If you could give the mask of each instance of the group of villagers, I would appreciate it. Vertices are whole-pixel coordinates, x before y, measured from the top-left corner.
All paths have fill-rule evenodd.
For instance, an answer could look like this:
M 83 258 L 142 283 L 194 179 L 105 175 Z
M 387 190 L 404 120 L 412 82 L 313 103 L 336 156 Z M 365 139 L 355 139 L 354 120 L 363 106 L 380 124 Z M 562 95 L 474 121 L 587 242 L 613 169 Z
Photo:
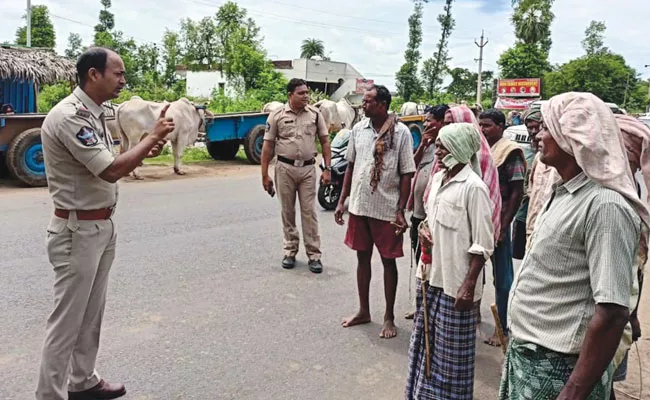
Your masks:
M 416 306 L 409 352 L 409 368 L 404 397 L 408 399 L 473 399 L 477 330 L 480 321 L 480 302 L 483 294 L 485 262 L 491 260 L 499 322 L 488 344 L 505 346 L 506 350 L 498 399 L 615 399 L 612 382 L 625 379 L 628 350 L 641 334 L 637 313 L 647 254 L 649 215 L 634 175 L 639 171 L 650 188 L 650 129 L 634 117 L 614 114 L 602 100 L 589 93 L 571 92 L 555 96 L 537 108 L 528 109 L 522 118 L 532 139 L 529 155 L 512 141 L 503 137 L 507 118 L 498 110 L 488 110 L 477 115 L 465 106 L 435 106 L 429 111 L 424 139 L 415 156 L 417 170 L 408 207 L 413 210 L 411 238 L 418 261 Z M 520 266 L 513 271 L 513 251 L 516 258 L 523 258 Z

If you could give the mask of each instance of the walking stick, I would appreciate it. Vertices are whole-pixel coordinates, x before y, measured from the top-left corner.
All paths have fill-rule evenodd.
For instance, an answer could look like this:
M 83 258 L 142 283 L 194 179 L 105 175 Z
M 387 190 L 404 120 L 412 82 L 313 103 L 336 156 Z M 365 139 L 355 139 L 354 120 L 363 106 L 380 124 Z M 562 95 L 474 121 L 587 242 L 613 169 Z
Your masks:
M 495 303 L 491 304 L 491 309 L 496 326 L 496 330 L 497 336 L 501 345 L 502 350 L 504 355 L 505 355 L 507 350 L 506 347 L 507 343 L 504 335 L 498 314 L 498 313 L 497 307 Z
M 423 298 L 424 320 L 425 344 L 426 370 L 426 378 L 429 379 L 430 377 L 430 356 L 429 335 L 428 314 L 427 295 L 426 284 L 426 280 L 423 279 L 421 283 L 422 287 Z

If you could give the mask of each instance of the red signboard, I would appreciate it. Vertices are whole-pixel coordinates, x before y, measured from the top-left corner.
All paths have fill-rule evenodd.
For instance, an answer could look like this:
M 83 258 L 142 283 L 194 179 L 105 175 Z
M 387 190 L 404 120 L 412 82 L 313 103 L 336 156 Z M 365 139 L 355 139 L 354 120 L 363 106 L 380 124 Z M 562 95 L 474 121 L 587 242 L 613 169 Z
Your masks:
M 525 97 L 540 96 L 540 78 L 526 78 L 524 79 L 502 79 L 498 80 L 497 92 L 498 96 L 511 97 Z
M 374 80 L 365 79 L 357 78 L 356 81 L 356 93 L 359 94 L 363 94 L 367 88 L 374 84 Z

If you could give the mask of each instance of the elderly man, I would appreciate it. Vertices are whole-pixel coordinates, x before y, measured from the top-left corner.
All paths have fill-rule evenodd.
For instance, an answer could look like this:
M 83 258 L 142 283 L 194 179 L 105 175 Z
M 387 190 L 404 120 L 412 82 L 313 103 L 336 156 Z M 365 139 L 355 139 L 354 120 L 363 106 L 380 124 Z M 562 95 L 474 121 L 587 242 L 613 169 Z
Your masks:
M 480 134 L 471 123 L 459 123 L 447 126 L 442 129 L 436 142 L 436 158 L 441 170 L 432 177 L 431 191 L 426 204 L 428 219 L 423 223 L 422 242 L 423 250 L 431 255 L 432 262 L 427 267 L 421 262 L 418 269 L 418 279 L 427 283 L 418 285 L 417 310 L 409 349 L 409 372 L 406 387 L 406 399 L 473 399 L 473 391 L 476 337 L 476 329 L 479 312 L 475 305 L 482 295 L 482 278 L 484 262 L 490 257 L 494 247 L 493 225 L 491 219 L 492 211 L 488 188 L 481 178 L 477 152 L 480 148 Z
M 413 144 L 410 132 L 406 126 L 388 113 L 392 97 L 386 86 L 374 85 L 365 92 L 362 104 L 367 119 L 358 123 L 351 132 L 347 153 L 349 164 L 345 174 L 342 194 L 335 212 L 335 220 L 340 225 L 344 224 L 343 216 L 346 197 L 350 196 L 348 227 L 345 240 L 346 245 L 358 253 L 357 282 L 359 294 L 360 308 L 357 314 L 342 321 L 343 328 L 370 322 L 369 291 L 371 276 L 371 262 L 373 247 L 377 246 L 384 268 L 384 285 L 386 304 L 383 327 L 380 332 L 381 338 L 394 338 L 397 332 L 394 322 L 394 307 L 398 275 L 396 259 L 403 256 L 403 234 L 408 227 L 404 213 L 410 191 L 412 177 L 416 169 L 412 153 Z
M 648 212 L 637 196 L 620 132 L 613 115 L 605 103 L 592 94 L 574 92 L 552 97 L 542 108 L 544 125 L 540 133 L 541 161 L 556 168 L 561 178 L 537 220 L 529 254 L 525 259 L 514 280 L 510 300 L 510 327 L 511 336 L 500 388 L 500 399 L 557 399 L 562 400 L 607 399 L 610 394 L 613 368 L 612 359 L 619 344 L 624 327 L 629 319 L 629 305 L 640 238 L 647 239 Z

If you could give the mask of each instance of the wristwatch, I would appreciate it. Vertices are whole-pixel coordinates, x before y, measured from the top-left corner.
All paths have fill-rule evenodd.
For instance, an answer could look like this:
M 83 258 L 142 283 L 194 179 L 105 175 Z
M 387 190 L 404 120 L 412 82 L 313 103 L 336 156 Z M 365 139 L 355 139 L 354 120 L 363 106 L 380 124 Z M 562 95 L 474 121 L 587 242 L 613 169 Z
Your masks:
M 325 166 L 325 170 L 330 171 L 331 173 L 332 167 L 330 166 Z

